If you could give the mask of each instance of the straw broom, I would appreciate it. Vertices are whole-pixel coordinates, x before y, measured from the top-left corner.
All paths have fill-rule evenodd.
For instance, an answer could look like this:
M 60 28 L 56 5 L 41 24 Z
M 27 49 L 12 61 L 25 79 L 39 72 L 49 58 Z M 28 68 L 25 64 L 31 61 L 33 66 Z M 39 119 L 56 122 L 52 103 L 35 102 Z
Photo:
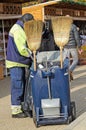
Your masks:
M 52 21 L 52 25 L 54 36 L 55 42 L 58 47 L 59 45 L 60 51 L 60 55 L 61 69 L 63 66 L 63 60 L 62 51 L 64 46 L 68 43 L 70 31 L 71 26 L 72 22 L 73 21 L 71 17 L 59 16 L 61 17 L 55 18 L 54 18 L 50 21 Z
M 43 27 L 43 22 L 41 20 L 35 21 L 37 20 L 33 20 L 26 22 L 24 25 L 24 29 L 26 34 L 28 46 L 33 53 L 34 57 L 34 69 L 36 72 L 36 52 L 39 48 L 41 43 L 41 39 Z

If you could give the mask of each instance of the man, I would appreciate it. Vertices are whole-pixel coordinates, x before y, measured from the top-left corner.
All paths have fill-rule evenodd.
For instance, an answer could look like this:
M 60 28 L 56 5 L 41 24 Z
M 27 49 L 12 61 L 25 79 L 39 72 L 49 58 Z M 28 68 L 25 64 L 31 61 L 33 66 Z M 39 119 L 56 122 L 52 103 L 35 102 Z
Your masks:
M 11 79 L 11 101 L 12 117 L 15 118 L 23 118 L 28 116 L 23 112 L 23 110 L 21 108 L 21 104 L 24 100 L 24 96 L 25 82 L 25 70 L 26 66 L 28 68 L 31 64 L 32 60 L 31 59 L 31 53 L 32 53 L 29 48 L 27 48 L 26 36 L 24 30 L 24 23 L 30 20 L 33 20 L 33 16 L 31 14 L 27 13 L 28 14 L 24 14 L 12 27 L 9 32 L 9 36 L 7 50 L 7 55 L 6 64 L 8 69 L 9 67 Z
M 72 62 L 69 66 L 70 77 L 70 81 L 73 80 L 73 74 L 72 74 L 77 65 L 78 61 L 78 50 L 80 54 L 82 50 L 81 51 L 81 46 L 80 37 L 78 32 L 77 27 L 76 25 L 72 24 L 70 32 L 68 44 L 67 45 L 66 44 L 64 48 L 65 56 L 69 58 L 71 54 L 72 58 Z

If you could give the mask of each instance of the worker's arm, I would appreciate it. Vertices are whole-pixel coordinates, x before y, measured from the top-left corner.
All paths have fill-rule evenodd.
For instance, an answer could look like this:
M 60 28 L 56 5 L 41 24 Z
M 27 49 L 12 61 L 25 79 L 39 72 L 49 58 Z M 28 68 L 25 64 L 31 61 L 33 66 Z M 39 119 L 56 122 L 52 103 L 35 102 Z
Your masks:
M 81 54 L 83 51 L 81 47 L 82 46 L 82 42 L 81 44 L 79 33 L 76 26 L 74 25 L 73 24 L 74 28 L 73 26 L 74 36 L 75 40 L 77 45 L 79 54 Z
M 26 38 L 25 31 L 24 33 L 23 29 L 19 29 L 15 31 L 14 34 L 14 40 L 18 50 L 20 54 L 21 55 L 27 57 L 29 57 L 31 54 L 31 52 L 29 48 L 27 47 Z

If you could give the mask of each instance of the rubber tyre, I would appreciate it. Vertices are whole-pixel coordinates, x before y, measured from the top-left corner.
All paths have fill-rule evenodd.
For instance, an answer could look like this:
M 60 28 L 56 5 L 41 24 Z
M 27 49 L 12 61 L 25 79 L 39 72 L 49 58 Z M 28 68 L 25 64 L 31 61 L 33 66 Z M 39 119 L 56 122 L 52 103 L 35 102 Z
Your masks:
M 76 106 L 74 101 L 72 102 L 71 103 L 71 111 L 72 121 L 76 119 Z
M 38 124 L 36 118 L 36 114 L 34 104 L 33 107 L 32 111 L 33 115 L 33 122 L 34 122 L 36 127 L 38 127 Z

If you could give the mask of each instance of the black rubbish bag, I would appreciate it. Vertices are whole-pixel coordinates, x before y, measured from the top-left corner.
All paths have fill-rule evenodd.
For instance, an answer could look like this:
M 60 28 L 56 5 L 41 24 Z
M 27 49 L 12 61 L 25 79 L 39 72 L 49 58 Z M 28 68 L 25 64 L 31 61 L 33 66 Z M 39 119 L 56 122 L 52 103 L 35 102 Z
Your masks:
M 31 91 L 30 78 L 30 70 L 29 69 L 25 70 L 27 71 L 26 74 L 26 83 L 24 93 L 24 102 L 22 102 L 22 106 L 21 104 L 22 107 L 22 111 L 29 117 L 32 117 L 32 95 Z

